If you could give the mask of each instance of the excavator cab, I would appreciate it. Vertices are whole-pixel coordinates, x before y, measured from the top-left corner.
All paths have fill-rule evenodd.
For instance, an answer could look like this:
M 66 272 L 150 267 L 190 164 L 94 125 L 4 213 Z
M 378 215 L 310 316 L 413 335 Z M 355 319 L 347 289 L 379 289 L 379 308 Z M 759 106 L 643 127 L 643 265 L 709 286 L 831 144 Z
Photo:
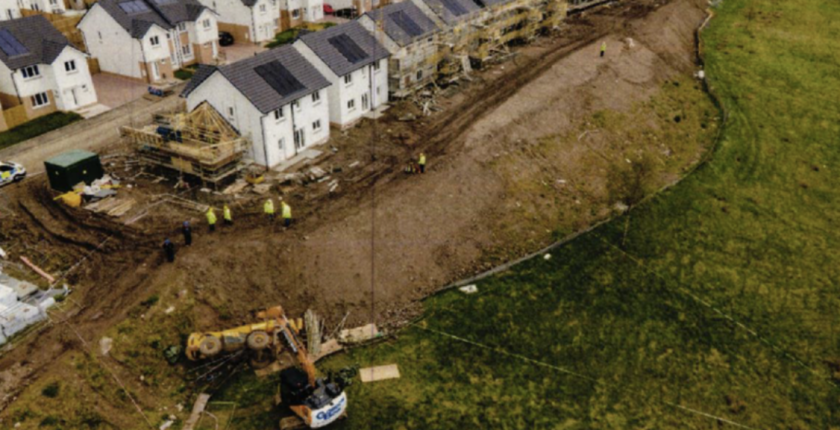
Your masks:
M 307 373 L 299 368 L 293 367 L 282 371 L 280 376 L 281 386 L 281 399 L 291 410 L 303 420 L 309 428 L 320 428 L 330 424 L 344 415 L 347 407 L 347 400 L 344 387 L 334 381 L 326 381 L 322 378 L 316 378 L 314 387 L 310 384 Z

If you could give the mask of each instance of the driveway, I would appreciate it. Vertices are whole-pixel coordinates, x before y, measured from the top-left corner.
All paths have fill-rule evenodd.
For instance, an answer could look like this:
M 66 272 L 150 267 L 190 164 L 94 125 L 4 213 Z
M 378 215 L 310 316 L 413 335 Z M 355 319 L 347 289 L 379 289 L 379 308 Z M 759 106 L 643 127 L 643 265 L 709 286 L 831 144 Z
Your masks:
M 123 126 L 136 126 L 151 123 L 152 114 L 182 108 L 184 101 L 178 96 L 185 84 L 174 87 L 174 94 L 164 98 L 153 100 L 140 98 L 90 119 L 76 122 L 34 138 L 0 150 L 0 160 L 12 160 L 23 164 L 31 175 L 44 172 L 43 161 L 71 149 L 82 149 L 96 152 L 111 144 L 119 142 L 120 138 L 119 128 Z
M 229 64 L 243 59 L 251 57 L 258 53 L 266 51 L 268 49 L 260 45 L 249 43 L 244 44 L 236 44 L 225 47 L 220 47 L 220 52 L 224 55 L 225 63 Z
M 113 109 L 126 104 L 141 97 L 146 94 L 148 85 L 143 82 L 115 75 L 99 73 L 91 76 L 98 96 L 99 103 Z

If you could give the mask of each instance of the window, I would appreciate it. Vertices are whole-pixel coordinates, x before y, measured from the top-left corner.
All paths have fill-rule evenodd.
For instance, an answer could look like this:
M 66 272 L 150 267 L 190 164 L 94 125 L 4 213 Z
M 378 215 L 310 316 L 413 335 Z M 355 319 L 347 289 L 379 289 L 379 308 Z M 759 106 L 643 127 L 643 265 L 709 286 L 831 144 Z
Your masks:
M 282 107 L 274 111 L 274 115 L 275 119 L 279 121 L 280 120 L 284 118 L 284 111 Z
M 76 70 L 75 60 L 71 60 L 64 63 L 66 72 L 71 72 Z
M 260 12 L 265 13 L 266 11 L 266 6 L 265 4 L 261 4 L 259 8 Z
M 312 123 L 313 131 L 319 131 L 321 128 L 321 122 L 319 119 Z
M 319 91 L 317 91 L 312 94 L 312 99 L 313 103 L 320 101 L 320 95 Z
M 32 106 L 35 108 L 41 107 L 49 104 L 49 100 L 48 96 L 46 92 L 35 94 L 35 95 L 31 97 Z
M 299 100 L 294 100 L 291 105 L 295 110 L 299 110 L 300 108 Z
M 182 32 L 188 31 L 185 23 L 179 23 L 178 26 L 178 30 Z
M 160 42 L 159 41 L 159 37 L 157 36 L 154 36 L 150 37 L 149 41 L 151 45 L 152 46 L 159 46 Z
M 101 32 L 97 32 L 99 40 L 102 41 L 102 36 Z
M 418 70 L 416 76 L 416 80 L 421 80 L 423 75 L 422 70 Z
M 292 15 L 293 19 L 296 19 L 300 18 L 300 10 L 298 9 L 296 9 L 292 11 Z
M 35 77 L 40 75 L 39 70 L 37 65 L 31 65 L 33 66 L 28 66 L 23 68 L 22 70 L 22 74 L 24 78 L 30 78 Z
M 378 61 L 373 63 L 373 70 L 376 71 L 378 71 L 380 68 L 380 62 Z
M 231 118 L 233 118 L 234 114 L 234 109 L 233 107 L 229 107 L 228 110 L 228 116 Z
M 278 147 L 280 151 L 284 151 L 284 138 L 280 138 L 278 141 Z
M 205 29 L 209 29 L 211 25 L 211 23 L 210 19 L 204 19 L 202 22 L 202 24 Z
M 355 101 L 356 100 L 352 99 L 347 102 L 347 106 L 348 110 L 354 110 L 355 108 Z
M 182 45 L 182 53 L 186 56 L 190 56 L 191 54 L 191 49 L 189 44 L 184 44 L 186 45 Z
M 51 0 L 49 1 L 50 5 L 55 6 L 56 6 L 58 2 L 56 1 L 58 0 Z
M 350 74 L 348 74 L 344 76 L 344 80 L 345 84 L 351 84 L 352 82 L 352 75 Z

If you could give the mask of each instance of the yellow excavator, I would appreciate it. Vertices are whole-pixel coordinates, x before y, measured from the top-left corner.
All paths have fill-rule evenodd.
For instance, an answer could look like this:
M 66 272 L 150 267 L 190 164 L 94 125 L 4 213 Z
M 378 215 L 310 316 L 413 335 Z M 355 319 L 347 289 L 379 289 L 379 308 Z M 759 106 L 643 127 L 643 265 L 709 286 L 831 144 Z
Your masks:
M 263 322 L 246 325 L 218 332 L 194 333 L 189 336 L 186 351 L 187 357 L 191 360 L 198 360 L 215 356 L 225 352 L 232 352 L 247 348 L 253 352 L 252 364 L 259 366 L 269 363 L 286 347 L 295 355 L 301 368 L 293 367 L 282 370 L 280 374 L 280 392 L 282 401 L 310 428 L 322 428 L 337 420 L 346 414 L 347 398 L 344 389 L 350 382 L 344 378 L 337 378 L 330 380 L 316 377 L 316 368 L 298 335 L 300 328 L 287 318 L 281 306 L 275 306 L 257 314 Z

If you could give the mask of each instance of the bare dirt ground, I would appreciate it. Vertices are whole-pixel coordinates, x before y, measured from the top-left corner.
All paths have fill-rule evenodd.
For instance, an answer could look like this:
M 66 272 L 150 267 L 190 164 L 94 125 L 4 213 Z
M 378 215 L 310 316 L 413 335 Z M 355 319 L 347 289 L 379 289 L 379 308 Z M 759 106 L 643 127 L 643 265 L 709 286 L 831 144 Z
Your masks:
M 329 144 L 338 150 L 322 162 L 342 184 L 336 196 L 325 192 L 326 184 L 279 187 L 273 191 L 292 204 L 298 222 L 290 229 L 268 224 L 259 213 L 262 196 L 233 200 L 236 226 L 206 235 L 199 213 L 159 206 L 132 226 L 54 203 L 41 177 L 2 193 L 8 209 L 0 213 L 0 241 L 11 255 L 36 255 L 41 266 L 66 278 L 77 290 L 51 326 L 0 357 L 0 427 L 19 416 L 22 405 L 15 397 L 25 387 L 51 378 L 72 381 L 106 423 L 117 428 L 142 428 L 131 403 L 109 399 L 110 391 L 92 384 L 88 364 L 100 338 L 127 324 L 144 325 L 163 312 L 146 302 L 151 295 L 190 311 L 164 337 L 245 321 L 250 311 L 281 302 L 293 316 L 313 307 L 334 324 L 350 310 L 349 324 L 365 322 L 398 323 L 417 310 L 416 300 L 449 282 L 524 253 L 609 216 L 627 192 L 619 183 L 633 164 L 649 166 L 645 184 L 650 192 L 699 160 L 715 131 L 714 109 L 694 80 L 694 31 L 705 16 L 699 0 L 637 0 L 570 18 L 561 33 L 517 50 L 515 59 L 476 74 L 460 91 L 437 99 L 444 111 L 410 122 L 396 119 L 407 112 L 420 113 L 411 103 L 398 104 L 386 118 L 335 135 Z M 166 388 L 138 381 L 138 376 L 172 371 L 133 368 L 130 357 L 103 361 L 109 382 L 117 374 L 144 409 L 160 410 Z M 176 264 L 164 264 L 158 246 L 166 234 L 177 238 L 177 227 L 184 218 L 197 223 L 194 247 L 180 249 Z M 422 150 L 430 157 L 426 175 L 404 175 L 404 162 Z M 137 181 L 148 195 L 171 193 L 171 185 Z M 221 197 L 195 191 L 189 197 L 219 205 Z M 602 39 L 608 42 L 608 56 L 597 58 Z

